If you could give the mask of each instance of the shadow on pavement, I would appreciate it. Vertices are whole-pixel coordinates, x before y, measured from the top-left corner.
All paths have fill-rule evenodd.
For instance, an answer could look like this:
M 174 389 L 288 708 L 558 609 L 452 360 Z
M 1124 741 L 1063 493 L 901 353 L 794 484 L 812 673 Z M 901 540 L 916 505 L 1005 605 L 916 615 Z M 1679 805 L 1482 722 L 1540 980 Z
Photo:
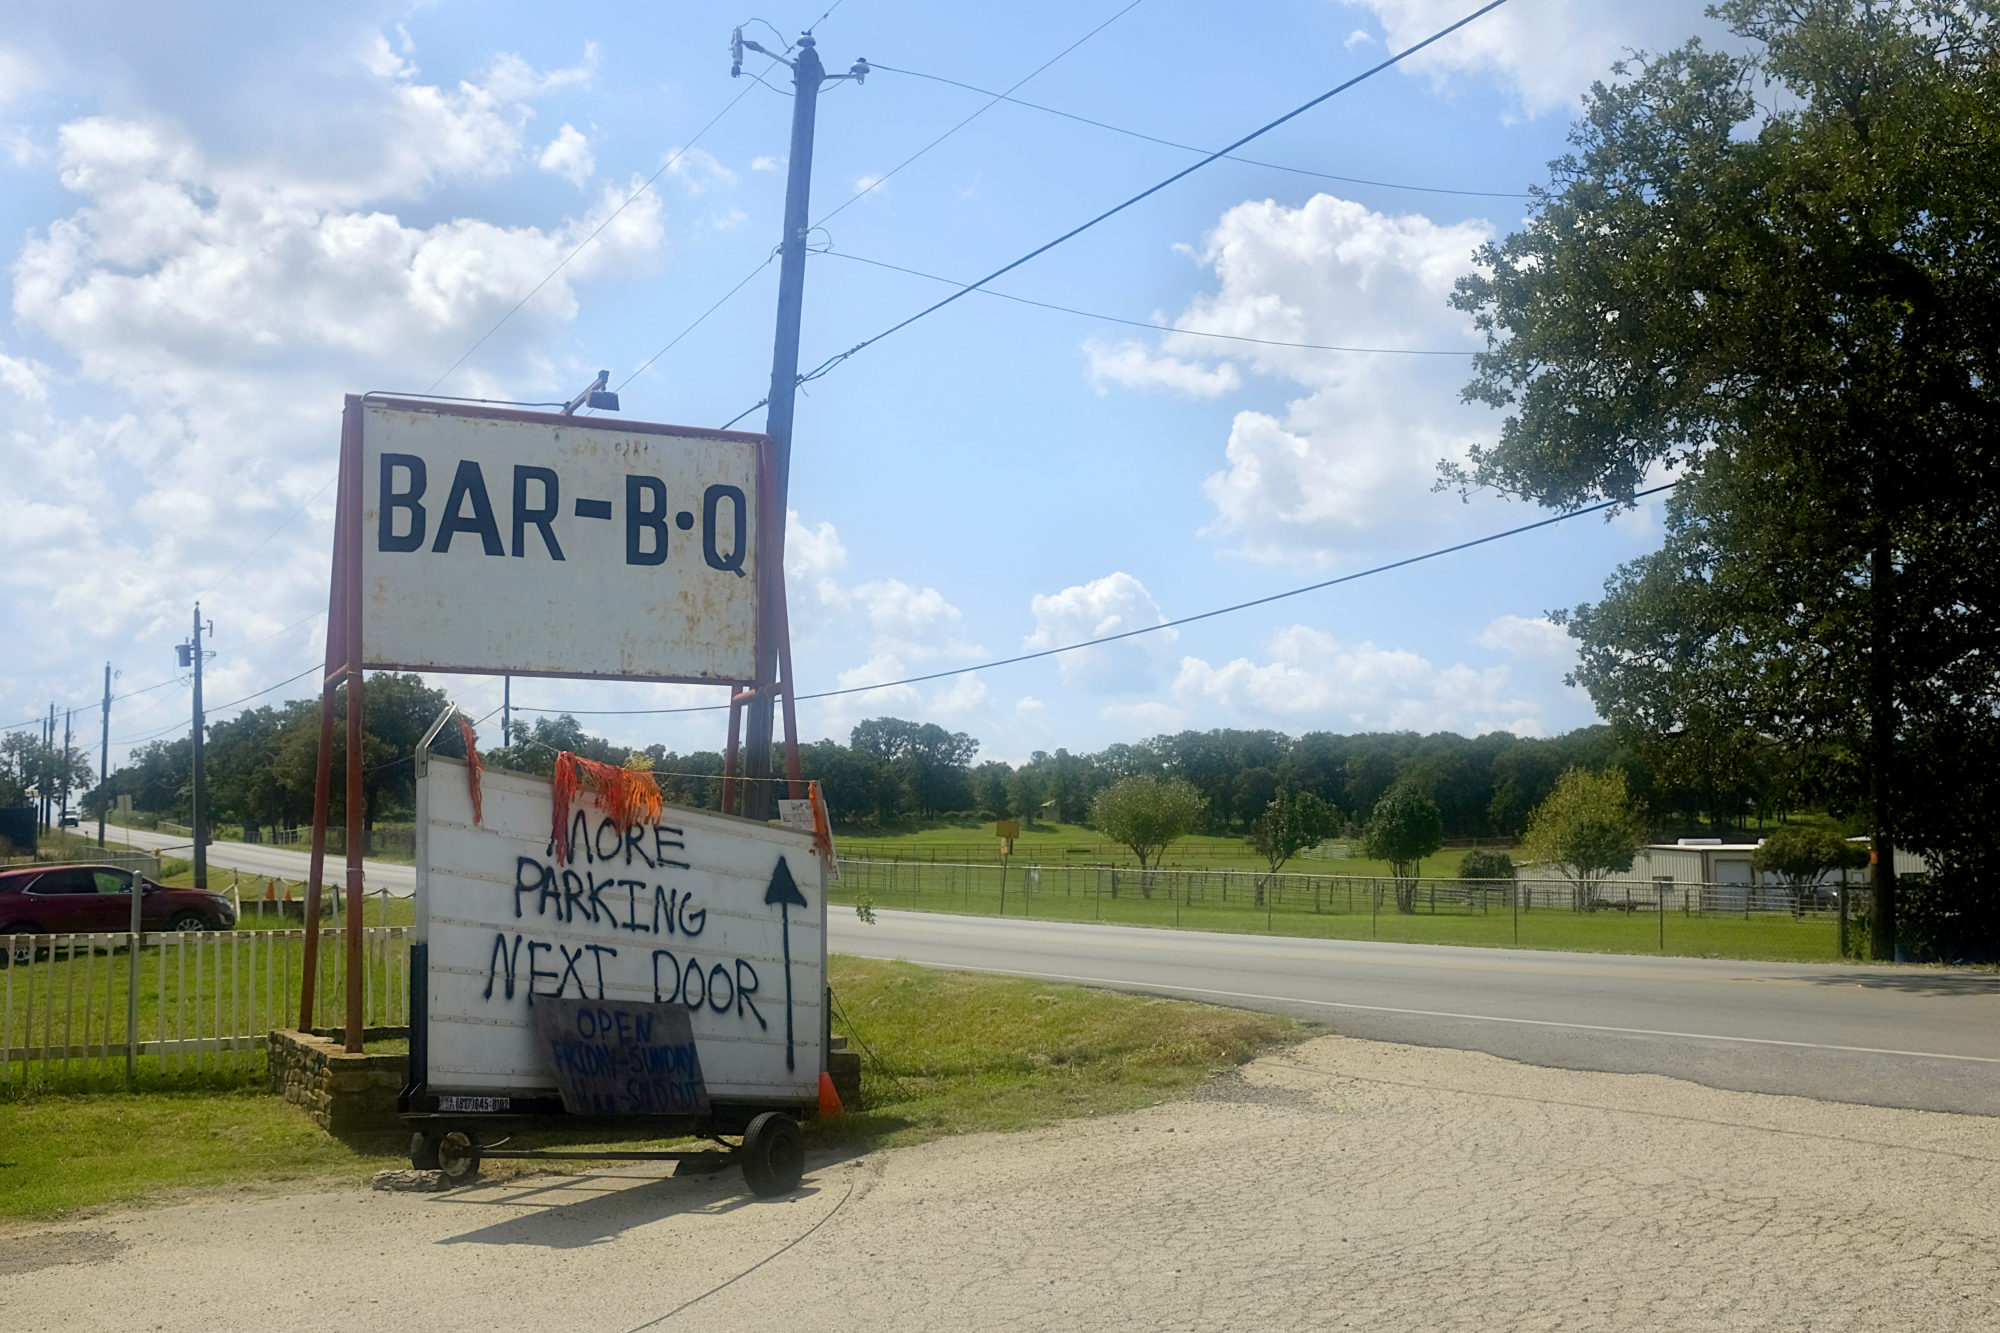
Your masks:
M 2000 970 L 1978 973 L 1936 970 L 1894 969 L 1823 972 L 1804 978 L 1808 984 L 1825 987 L 1849 986 L 1880 990 L 1891 990 L 1914 995 L 1949 997 L 2000 996 Z

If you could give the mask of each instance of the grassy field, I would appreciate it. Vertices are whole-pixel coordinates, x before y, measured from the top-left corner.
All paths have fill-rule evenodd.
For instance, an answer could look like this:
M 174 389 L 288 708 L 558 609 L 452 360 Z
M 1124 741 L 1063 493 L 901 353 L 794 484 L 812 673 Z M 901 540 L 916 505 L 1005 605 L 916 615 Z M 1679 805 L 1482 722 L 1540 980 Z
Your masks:
M 888 834 L 836 833 L 836 847 L 842 857 L 996 861 L 1003 845 L 991 821 Z M 1050 823 L 1033 825 L 1014 844 L 1014 860 L 1137 865 L 1130 851 L 1086 826 Z M 1189 835 L 1169 845 L 1160 864 L 1169 866 L 1266 870 L 1266 863 L 1239 837 Z M 1288 870 L 1365 875 L 1389 875 L 1388 864 L 1356 857 L 1297 857 Z M 1422 872 L 1434 876 L 1455 877 L 1466 849 L 1449 848 L 1422 862 Z
M 1102 1114 L 1170 1099 L 1273 1044 L 1307 1035 L 1309 1029 L 1288 1019 L 1188 1003 L 835 956 L 830 977 L 840 1008 L 835 1027 L 864 1048 L 864 1105 L 840 1121 L 812 1126 L 814 1141 L 860 1147 L 906 1144 L 953 1133 L 1024 1128 L 1069 1117 Z M 261 1090 L 261 1066 L 189 1081 L 148 1080 L 140 1091 L 87 1095 L 29 1092 L 0 1100 L 0 1219 L 49 1218 L 96 1206 L 169 1198 L 193 1189 L 284 1184 L 358 1184 L 376 1169 L 408 1165 L 398 1133 L 355 1144 L 332 1139 L 294 1108 Z M 493 1174 L 548 1169 L 531 1163 L 495 1163 Z
M 1449 880 L 1435 894 L 1419 892 L 1415 913 L 1397 913 L 1386 882 L 1346 875 L 1288 879 L 1282 891 L 1258 895 L 1253 876 L 1207 876 L 1166 872 L 1151 876 L 1150 896 L 1138 871 L 1109 872 L 1051 867 L 1032 877 L 1026 867 L 973 869 L 907 862 L 898 865 L 847 866 L 832 901 L 850 905 L 864 892 L 872 907 L 1300 937 L 1791 961 L 1837 960 L 1837 921 L 1829 914 L 1758 913 L 1750 916 L 1607 909 L 1589 913 L 1547 908 L 1512 912 L 1506 895 L 1470 904 L 1452 900 Z M 1373 889 L 1384 890 L 1378 911 Z

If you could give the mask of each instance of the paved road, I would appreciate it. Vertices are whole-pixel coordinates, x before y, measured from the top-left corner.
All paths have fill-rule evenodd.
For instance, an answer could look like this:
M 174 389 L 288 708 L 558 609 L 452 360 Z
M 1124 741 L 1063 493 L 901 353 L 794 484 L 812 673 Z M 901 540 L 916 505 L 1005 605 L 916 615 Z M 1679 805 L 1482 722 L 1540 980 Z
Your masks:
M 1610 1072 L 1663 1074 L 1718 1088 L 1892 1107 L 2000 1116 L 2000 973 L 1985 970 L 1759 963 L 1262 937 L 882 911 L 870 927 L 842 908 L 831 915 L 830 947 L 839 952 L 1117 987 L 1294 1014 L 1361 1038 L 1480 1051 L 1541 1066 Z
M 210 843 L 208 854 L 210 866 L 257 876 L 273 876 L 303 882 L 309 871 L 309 852 L 286 847 L 223 841 Z M 364 860 L 364 881 L 370 893 L 386 889 L 392 896 L 405 897 L 414 894 L 414 870 L 412 866 L 373 860 Z M 187 857 L 191 844 L 188 839 L 141 829 L 123 829 L 107 825 L 107 843 L 122 843 L 150 851 L 167 851 Z M 330 856 L 326 882 L 344 882 L 344 861 Z

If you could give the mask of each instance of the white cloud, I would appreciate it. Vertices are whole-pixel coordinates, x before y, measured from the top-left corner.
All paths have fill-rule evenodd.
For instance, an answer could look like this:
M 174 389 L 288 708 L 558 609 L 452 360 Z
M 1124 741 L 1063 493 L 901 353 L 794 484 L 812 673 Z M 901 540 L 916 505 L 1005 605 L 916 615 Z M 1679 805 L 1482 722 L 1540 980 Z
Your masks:
M 1664 51 L 1699 33 L 1708 41 L 1723 33 L 1719 25 L 1703 17 L 1707 0 L 1648 0 L 1641 4 L 1604 4 L 1594 0 L 1541 0 L 1532 6 L 1511 5 L 1490 13 L 1409 59 L 1403 68 L 1448 89 L 1460 75 L 1490 75 L 1531 114 L 1572 108 L 1593 79 L 1605 78 L 1611 64 L 1633 49 Z M 1403 50 L 1463 17 L 1470 7 L 1462 0 L 1347 0 L 1350 4 L 1370 11 L 1381 23 L 1389 50 Z
M 35 64 L 27 56 L 11 47 L 0 45 L 0 109 L 39 89 L 44 83 Z
M 1314 628 L 1297 624 L 1274 633 L 1265 645 L 1268 660 L 1261 664 L 1243 656 L 1218 666 L 1192 656 L 1182 658 L 1172 695 L 1184 709 L 1225 710 L 1246 723 L 1298 731 L 1317 728 L 1345 732 L 1374 730 L 1459 731 L 1472 736 L 1497 729 L 1537 736 L 1544 730 L 1543 707 L 1515 687 L 1505 666 L 1480 670 L 1461 664 L 1440 667 L 1410 651 L 1381 649 L 1368 641 L 1349 646 Z
M 1343 43 L 1344 48 L 1351 50 L 1360 45 L 1371 44 L 1375 39 L 1367 30 L 1358 28 L 1350 33 Z
M 1091 338 L 1083 346 L 1089 362 L 1091 383 L 1103 394 L 1108 383 L 1135 389 L 1164 388 L 1197 398 L 1212 398 L 1239 388 L 1241 381 L 1235 366 L 1225 361 L 1212 368 L 1190 363 L 1171 356 L 1156 355 L 1134 340 L 1110 344 Z
M 737 183 L 738 175 L 700 147 L 676 149 L 669 157 L 668 174 L 678 181 L 690 196 L 699 196 L 713 189 L 730 187 Z
M 784 166 L 786 160 L 768 155 L 761 155 L 754 158 L 751 163 L 751 170 L 761 172 L 773 172 Z
M 1023 643 L 1030 650 L 1051 648 L 1159 625 L 1167 619 L 1140 580 L 1121 571 L 1049 595 L 1035 594 L 1030 603 L 1037 629 Z M 1115 643 L 1066 653 L 1056 658 L 1064 683 L 1093 693 L 1122 694 L 1142 693 L 1156 687 L 1163 674 L 1166 650 L 1179 635 L 1176 630 L 1164 630 Z
M 1525 662 L 1566 664 L 1574 659 L 1576 644 L 1566 629 L 1545 617 L 1529 618 L 1508 614 L 1492 620 L 1473 641 L 1480 646 L 1505 653 Z
M 856 195 L 871 194 L 882 197 L 884 193 L 882 187 L 886 179 L 885 175 L 877 174 L 864 174 L 855 180 L 853 188 Z
M 1457 392 L 1469 368 L 1465 357 L 1328 351 L 1262 344 L 1232 344 L 1223 363 L 1214 340 L 1166 332 L 1150 355 L 1139 343 L 1121 343 L 1116 360 L 1091 347 L 1094 382 L 1171 387 L 1183 393 L 1222 393 L 1234 388 L 1238 369 L 1304 390 L 1279 413 L 1247 410 L 1236 415 L 1224 451 L 1225 466 L 1203 482 L 1217 517 L 1209 532 L 1234 539 L 1241 555 L 1321 566 L 1415 522 L 1452 521 L 1462 506 L 1439 506 L 1431 491 L 1439 458 L 1458 457 L 1493 431 L 1492 413 L 1460 403 Z M 1268 200 L 1247 202 L 1227 210 L 1196 256 L 1216 273 L 1217 289 L 1193 300 L 1174 326 L 1282 342 L 1430 353 L 1476 346 L 1470 321 L 1447 304 L 1455 280 L 1470 269 L 1473 250 L 1493 233 L 1486 222 L 1437 223 L 1421 215 L 1390 215 L 1323 193 L 1294 208 Z
M 595 172 L 595 159 L 586 137 L 569 124 L 565 123 L 556 137 L 543 150 L 537 162 L 542 169 L 567 179 L 581 189 Z
M 599 223 L 624 195 L 608 188 L 579 215 L 545 227 L 495 225 L 476 216 L 477 195 L 459 196 L 448 219 L 406 223 L 393 201 L 426 198 L 445 182 L 470 187 L 533 162 L 523 136 L 534 98 L 588 78 L 588 65 L 545 73 L 503 56 L 480 77 L 448 89 L 419 84 L 410 62 L 380 41 L 349 48 L 360 93 L 342 108 L 340 152 L 255 160 L 232 156 L 175 121 L 139 108 L 72 119 L 53 132 L 55 164 L 70 207 L 24 241 L 11 268 L 14 315 L 58 368 L 0 356 L 0 437 L 25 493 L 34 497 L 0 535 L 0 619 L 19 620 L 66 597 L 84 597 L 94 612 L 44 637 L 42 660 L 60 661 L 62 643 L 89 654 L 171 630 L 160 617 L 229 575 L 203 607 L 216 613 L 220 645 L 246 641 L 308 615 L 324 597 L 334 420 L 342 391 L 381 387 L 423 388 Z M 631 205 L 446 390 L 533 389 L 570 376 L 542 347 L 577 312 L 576 284 L 598 276 L 644 273 L 665 250 L 660 204 L 649 197 Z M 289 636 L 218 667 L 217 690 L 268 683 L 302 667 L 308 639 Z M 49 387 L 60 384 L 66 401 L 90 400 L 90 416 L 53 412 Z M 281 522 L 294 531 L 230 573 Z

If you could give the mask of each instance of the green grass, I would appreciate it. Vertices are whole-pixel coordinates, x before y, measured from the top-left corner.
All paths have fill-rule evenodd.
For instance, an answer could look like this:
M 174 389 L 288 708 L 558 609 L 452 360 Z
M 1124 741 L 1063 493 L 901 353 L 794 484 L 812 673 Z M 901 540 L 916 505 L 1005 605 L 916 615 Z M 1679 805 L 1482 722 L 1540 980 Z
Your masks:
M 863 1109 L 813 1130 L 821 1140 L 897 1146 L 955 1133 L 1020 1130 L 1069 1118 L 1127 1110 L 1181 1096 L 1206 1078 L 1250 1059 L 1272 1043 L 1308 1036 L 1307 1027 L 1284 1017 L 1063 985 L 840 956 L 831 959 L 831 981 L 838 1004 L 834 1026 L 864 1050 Z
M 38 1095 L 0 1104 L 0 1218 L 48 1218 L 95 1206 L 169 1196 L 199 1187 L 360 1181 L 377 1168 L 406 1164 L 387 1142 L 356 1148 L 326 1135 L 301 1112 L 266 1092 L 241 1088 L 78 1095 Z
M 951 824 L 914 831 L 891 833 L 835 833 L 837 851 L 844 857 L 995 862 L 1001 859 L 1003 843 L 994 834 L 994 822 Z M 1047 823 L 1025 829 L 1013 848 L 1016 862 L 1041 860 L 1048 864 L 1137 864 L 1127 847 L 1107 841 L 1100 832 L 1082 825 Z M 1160 864 L 1193 868 L 1267 869 L 1266 863 L 1238 836 L 1187 835 L 1171 843 Z M 1300 857 L 1288 864 L 1287 871 L 1388 876 L 1389 864 L 1353 856 L 1344 858 Z M 1454 877 L 1467 849 L 1448 848 L 1421 863 L 1424 874 Z M 1071 854 L 1068 848 L 1090 848 L 1086 854 Z
M 1022 866 L 1007 872 L 1004 916 L 1315 938 L 1791 961 L 1836 961 L 1837 924 L 1831 915 L 1756 914 L 1752 917 L 1610 910 L 1585 913 L 1540 907 L 1514 915 L 1503 897 L 1481 909 L 1420 893 L 1415 914 L 1397 913 L 1386 887 L 1381 911 L 1371 911 L 1371 879 L 1347 876 L 1319 877 L 1316 885 L 1295 878 L 1259 905 L 1251 876 L 1238 877 L 1225 889 L 1218 877 L 1159 873 L 1146 897 L 1138 871 L 1120 871 L 1114 897 L 1108 872 L 1047 868 L 1034 886 Z M 1003 914 L 999 869 L 985 866 L 972 871 L 909 862 L 895 866 L 849 867 L 831 895 L 835 903 L 850 904 L 864 891 L 873 907 L 991 916 Z M 1859 938 L 1850 922 L 1850 943 Z
M 1308 1036 L 1309 1028 L 1285 1018 L 1181 1002 L 837 956 L 830 960 L 830 980 L 846 1019 L 834 1028 L 865 1044 L 862 1106 L 841 1120 L 812 1126 L 816 1143 L 854 1147 L 901 1145 L 955 1133 L 1023 1128 L 1146 1105 L 1183 1094 L 1211 1074 L 1247 1060 L 1273 1043 Z M 0 1101 L 0 1218 L 51 1218 L 92 1207 L 173 1198 L 198 1188 L 357 1185 L 378 1169 L 408 1165 L 397 1132 L 354 1145 L 330 1138 L 297 1109 L 261 1090 L 262 1068 L 175 1081 L 150 1076 L 141 1091 L 85 1095 L 28 1091 Z M 583 1163 L 493 1163 L 490 1174 L 583 1169 Z M 663 1146 L 656 1139 L 620 1147 Z

